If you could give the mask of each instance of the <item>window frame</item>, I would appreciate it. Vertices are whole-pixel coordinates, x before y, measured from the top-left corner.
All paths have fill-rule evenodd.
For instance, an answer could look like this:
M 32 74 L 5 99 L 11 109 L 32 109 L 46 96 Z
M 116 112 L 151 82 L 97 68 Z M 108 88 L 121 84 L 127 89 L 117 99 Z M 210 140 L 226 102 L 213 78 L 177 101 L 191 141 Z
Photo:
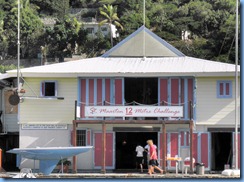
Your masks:
M 232 81 L 230 80 L 218 80 L 217 83 L 217 98 L 232 98 Z M 228 83 L 229 85 L 229 94 L 226 94 L 226 90 L 227 92 L 226 87 Z M 223 84 L 223 93 L 222 95 L 220 94 L 221 90 L 221 84 Z
M 77 128 L 76 133 L 76 146 L 83 146 L 87 146 L 87 129 Z M 86 132 L 82 135 L 84 136 L 84 140 L 83 141 L 84 141 L 84 145 L 82 144 L 82 138 L 79 142 L 78 139 L 80 138 L 77 138 L 81 135 L 78 134 L 78 131 L 81 131 Z
M 95 28 L 93 27 L 87 27 L 86 30 L 88 34 L 94 34 L 95 30 Z
M 58 94 L 57 89 L 58 84 L 57 81 L 53 80 L 45 80 L 41 82 L 40 89 L 40 96 L 43 97 L 47 97 L 56 98 Z M 45 88 L 45 83 L 54 83 L 54 87 L 55 91 L 54 89 L 54 95 L 52 96 L 47 96 L 45 92 L 46 91 Z

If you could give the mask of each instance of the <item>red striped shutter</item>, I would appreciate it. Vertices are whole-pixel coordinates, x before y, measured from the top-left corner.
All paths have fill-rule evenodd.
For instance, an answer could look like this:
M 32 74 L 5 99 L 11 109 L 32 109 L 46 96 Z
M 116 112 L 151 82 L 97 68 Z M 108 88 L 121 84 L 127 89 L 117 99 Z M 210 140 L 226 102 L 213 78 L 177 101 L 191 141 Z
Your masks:
M 91 145 L 91 131 L 89 128 L 86 133 L 86 145 L 89 146 Z
M 205 164 L 205 168 L 208 168 L 209 166 L 208 160 L 209 156 L 208 153 L 209 155 L 209 144 L 208 140 L 209 142 L 208 134 L 206 133 L 202 133 L 201 136 L 201 150 L 200 148 L 201 152 L 201 161 L 198 161 L 203 163 Z
M 81 118 L 85 118 L 85 112 L 86 98 L 86 79 L 81 79 L 80 83 L 81 89 L 80 87 L 81 92 L 80 99 L 81 99 L 80 108 L 80 116 Z
M 171 156 L 173 157 L 177 155 L 179 155 L 179 153 L 178 148 L 179 150 L 178 143 L 178 133 L 170 133 L 170 146 Z M 176 166 L 176 162 L 175 161 L 171 161 L 171 167 L 175 167 Z
M 123 93 L 122 86 L 122 79 L 115 79 L 115 94 L 114 92 L 115 98 L 115 104 L 122 105 L 123 101 L 122 99 L 123 99 L 122 91 Z
M 110 94 L 111 90 L 110 92 L 111 84 L 111 80 L 109 79 L 105 79 L 105 101 L 109 103 L 111 102 L 110 99 L 110 98 L 111 92 Z
M 160 98 L 159 102 L 166 101 L 167 103 L 168 99 L 168 80 L 166 79 L 160 78 Z
M 90 106 L 94 105 L 94 79 L 89 79 L 89 83 L 88 81 L 89 85 L 88 87 L 89 89 L 89 105 L 92 105 Z
M 106 162 L 105 166 L 108 167 L 110 166 L 111 168 L 113 165 L 113 146 L 114 148 L 113 141 L 113 133 L 106 132 L 106 152 L 105 156 L 106 156 L 105 164 Z M 95 150 L 94 157 L 95 167 L 99 167 L 102 166 L 102 133 L 95 133 L 94 138 L 95 136 L 95 146 L 94 144 Z
M 175 105 L 179 103 L 179 79 L 171 79 L 171 101 L 172 105 Z
M 97 105 L 103 105 L 102 94 L 103 96 L 102 85 L 102 79 L 97 79 Z

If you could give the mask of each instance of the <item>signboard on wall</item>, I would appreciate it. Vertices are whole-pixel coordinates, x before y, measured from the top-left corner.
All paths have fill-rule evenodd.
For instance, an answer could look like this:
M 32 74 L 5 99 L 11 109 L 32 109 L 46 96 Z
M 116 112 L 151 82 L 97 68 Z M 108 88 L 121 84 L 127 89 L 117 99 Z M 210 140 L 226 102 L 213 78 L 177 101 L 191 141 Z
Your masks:
M 183 106 L 85 106 L 85 117 L 183 117 Z
M 32 129 L 43 130 L 64 130 L 62 129 L 66 130 L 67 128 L 67 124 L 22 124 L 22 129 L 25 130 L 31 129 L 34 130 Z

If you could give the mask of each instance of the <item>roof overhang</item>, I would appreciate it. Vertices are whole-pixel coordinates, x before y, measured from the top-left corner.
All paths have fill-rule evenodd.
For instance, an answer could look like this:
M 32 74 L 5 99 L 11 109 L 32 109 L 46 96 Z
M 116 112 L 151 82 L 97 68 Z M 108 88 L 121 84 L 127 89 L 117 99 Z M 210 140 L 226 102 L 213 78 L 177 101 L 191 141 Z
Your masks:
M 73 73 L 69 72 L 71 73 L 37 73 L 39 74 L 33 73 L 26 73 L 22 74 L 23 77 L 42 78 L 51 78 L 49 77 L 56 78 L 68 78 L 87 77 L 169 77 L 167 76 L 176 77 L 183 77 L 181 76 L 188 77 L 225 77 L 223 76 L 229 77 L 233 77 L 235 76 L 235 72 L 213 72 L 201 73 L 197 72 L 183 73 L 174 73 L 170 72 L 162 73 L 148 73 L 143 72 L 133 73 L 128 72 L 120 73 L 102 72 L 104 73 Z M 238 76 L 240 76 L 240 74 L 238 71 Z
M 224 63 L 200 59 L 190 57 L 150 58 L 109 58 L 98 57 L 94 58 L 91 58 L 54 64 L 33 67 L 20 69 L 21 77 L 44 77 L 42 78 L 50 77 L 62 77 L 66 78 L 87 77 L 151 77 L 180 76 L 206 77 L 221 76 L 235 76 L 236 71 L 235 69 L 235 65 L 231 64 Z M 12 70 L 7 72 L 9 77 L 16 77 L 17 73 L 17 70 Z M 237 74 L 240 74 L 240 66 L 238 66 Z

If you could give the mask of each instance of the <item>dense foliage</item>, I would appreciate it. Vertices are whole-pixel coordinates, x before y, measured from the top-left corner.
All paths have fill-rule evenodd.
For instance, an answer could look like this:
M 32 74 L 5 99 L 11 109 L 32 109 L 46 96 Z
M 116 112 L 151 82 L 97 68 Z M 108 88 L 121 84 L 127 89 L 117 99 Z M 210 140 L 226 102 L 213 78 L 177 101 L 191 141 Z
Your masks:
M 89 57 L 93 56 L 97 56 L 126 37 L 144 24 L 144 9 L 142 0 L 70 0 L 20 0 L 21 4 L 20 26 L 21 58 L 35 58 L 41 53 L 43 57 L 57 57 L 61 62 L 64 57 L 71 56 L 75 53 L 85 54 Z M 212 60 L 233 63 L 235 62 L 235 25 L 236 1 L 229 0 L 145 0 L 145 26 L 188 56 L 190 56 Z M 17 57 L 17 0 L 0 0 L 0 56 L 4 59 Z M 98 22 L 108 22 L 117 26 L 120 35 L 119 39 L 110 40 L 111 36 L 105 37 L 98 35 L 95 40 L 88 37 L 86 32 L 83 28 L 81 19 L 85 17 L 92 17 L 98 20 Z M 52 26 L 45 26 L 41 18 L 53 17 L 56 23 Z M 112 14 L 117 16 L 114 20 L 112 16 L 103 16 L 107 13 L 103 7 L 108 7 L 113 10 Z M 71 9 L 79 9 L 77 13 L 71 13 Z M 189 33 L 189 36 L 182 40 L 182 35 Z

